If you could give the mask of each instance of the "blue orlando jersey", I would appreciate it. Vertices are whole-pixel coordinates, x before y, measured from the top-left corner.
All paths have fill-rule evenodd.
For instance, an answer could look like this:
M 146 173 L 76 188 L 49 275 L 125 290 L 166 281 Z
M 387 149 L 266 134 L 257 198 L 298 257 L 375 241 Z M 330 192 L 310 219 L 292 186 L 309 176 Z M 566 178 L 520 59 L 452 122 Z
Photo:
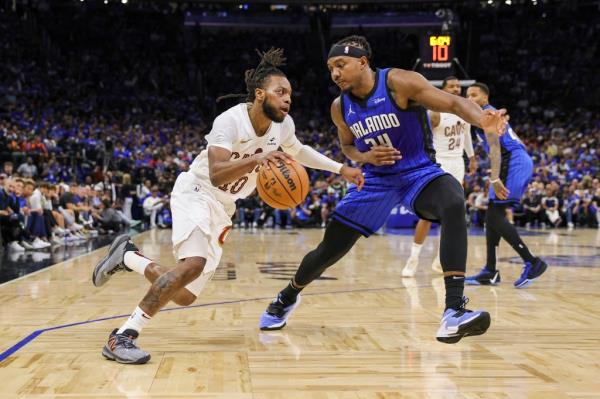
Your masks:
M 426 109 L 420 106 L 401 109 L 395 102 L 387 86 L 387 76 L 390 69 L 377 69 L 373 91 L 363 100 L 359 99 L 349 93 L 342 93 L 341 98 L 341 107 L 344 119 L 354 136 L 354 143 L 359 152 L 366 152 L 376 145 L 383 145 L 393 147 L 400 151 L 402 158 L 393 165 L 379 166 L 367 164 L 362 167 L 366 171 L 388 174 L 395 173 L 401 173 L 433 165 L 435 161 L 435 152 L 433 148 L 431 128 Z
M 504 134 L 500 137 L 500 142 L 502 153 L 508 152 L 512 152 L 516 150 L 522 150 L 526 151 L 526 148 L 513 130 L 509 123 L 507 125 L 506 130 Z M 489 147 L 486 136 L 482 129 L 478 128 L 474 128 L 476 133 L 481 139 L 483 143 L 485 149 L 489 154 Z M 488 104 L 483 107 L 484 110 L 488 109 L 497 110 L 492 105 Z

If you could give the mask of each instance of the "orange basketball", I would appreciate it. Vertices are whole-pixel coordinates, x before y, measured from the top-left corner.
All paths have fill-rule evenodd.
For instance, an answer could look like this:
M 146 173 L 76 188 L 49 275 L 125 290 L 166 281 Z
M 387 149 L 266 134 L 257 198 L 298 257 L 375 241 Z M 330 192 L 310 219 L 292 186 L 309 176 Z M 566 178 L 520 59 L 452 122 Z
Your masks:
M 308 175 L 304 167 L 300 164 L 294 161 L 288 163 L 278 160 L 277 163 L 270 163 L 271 169 L 261 167 L 258 174 L 257 185 L 257 190 L 262 200 L 270 206 L 277 209 L 284 209 L 293 208 L 303 202 L 309 191 L 309 180 Z

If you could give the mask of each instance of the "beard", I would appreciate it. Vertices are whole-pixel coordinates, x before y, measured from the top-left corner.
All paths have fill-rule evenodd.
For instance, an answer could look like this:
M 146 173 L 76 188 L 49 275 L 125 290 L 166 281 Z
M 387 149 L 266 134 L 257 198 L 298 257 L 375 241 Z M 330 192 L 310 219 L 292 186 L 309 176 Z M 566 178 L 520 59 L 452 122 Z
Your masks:
M 265 98 L 265 100 L 262 105 L 262 109 L 264 113 L 267 117 L 268 118 L 274 122 L 279 123 L 283 122 L 285 118 L 285 115 L 283 115 L 279 114 L 277 108 L 271 104 Z

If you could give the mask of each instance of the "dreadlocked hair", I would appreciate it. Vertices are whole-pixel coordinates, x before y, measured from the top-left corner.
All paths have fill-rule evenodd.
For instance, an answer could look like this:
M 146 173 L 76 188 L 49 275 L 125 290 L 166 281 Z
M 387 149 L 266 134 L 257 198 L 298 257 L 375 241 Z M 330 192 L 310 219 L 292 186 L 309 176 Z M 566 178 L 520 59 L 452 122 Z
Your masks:
M 246 70 L 245 73 L 246 93 L 234 94 L 225 95 L 217 98 L 217 102 L 230 98 L 245 98 L 245 102 L 253 102 L 255 98 L 255 90 L 258 88 L 262 88 L 268 77 L 273 75 L 280 76 L 286 76 L 278 67 L 285 65 L 286 59 L 283 54 L 283 48 L 272 48 L 265 52 L 261 52 L 257 49 L 255 50 L 260 57 L 260 61 L 257 67 L 253 69 Z
M 356 35 L 351 35 L 343 38 L 334 44 L 339 45 L 349 45 L 355 47 L 361 48 L 367 52 L 367 58 L 370 62 L 372 56 L 372 52 L 371 47 L 367 40 L 364 36 Z

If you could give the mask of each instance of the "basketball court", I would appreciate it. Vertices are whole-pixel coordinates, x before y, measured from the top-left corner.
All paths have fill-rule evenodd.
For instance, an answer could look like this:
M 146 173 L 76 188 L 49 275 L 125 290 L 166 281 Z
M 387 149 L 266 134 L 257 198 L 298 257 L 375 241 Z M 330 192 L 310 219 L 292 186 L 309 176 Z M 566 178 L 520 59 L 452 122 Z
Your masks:
M 377 236 L 361 240 L 350 253 L 303 293 L 303 303 L 280 332 L 262 332 L 257 329 L 258 319 L 268 303 L 292 275 L 303 255 L 320 241 L 322 230 L 235 231 L 229 236 L 220 268 L 195 305 L 183 308 L 171 306 L 156 316 L 140 337 L 140 346 L 153 355 L 149 363 L 141 366 L 123 365 L 103 359 L 100 353 L 110 331 L 120 325 L 149 286 L 137 273 L 119 274 L 101 289 L 93 287 L 90 280 L 93 265 L 104 255 L 106 247 L 1 285 L 0 397 L 57 398 L 123 397 L 128 398 L 389 398 L 598 398 L 600 386 L 597 376 L 600 372 L 600 296 L 596 279 L 600 260 L 600 230 L 536 230 L 523 237 L 533 251 L 545 257 L 551 267 L 541 279 L 522 291 L 511 287 L 521 270 L 513 251 L 502 243 L 499 264 L 503 281 L 498 287 L 466 287 L 471 309 L 484 308 L 492 314 L 492 325 L 486 335 L 464 339 L 456 345 L 439 344 L 435 339 L 442 309 L 444 288 L 442 278 L 429 270 L 437 237 L 427 239 L 416 279 L 402 279 L 400 272 L 409 253 L 412 234 Z M 173 265 L 169 230 L 151 230 L 133 238 L 143 253 L 165 265 Z M 471 273 L 483 265 L 485 254 L 484 236 L 480 233 L 470 235 L 468 269 Z

